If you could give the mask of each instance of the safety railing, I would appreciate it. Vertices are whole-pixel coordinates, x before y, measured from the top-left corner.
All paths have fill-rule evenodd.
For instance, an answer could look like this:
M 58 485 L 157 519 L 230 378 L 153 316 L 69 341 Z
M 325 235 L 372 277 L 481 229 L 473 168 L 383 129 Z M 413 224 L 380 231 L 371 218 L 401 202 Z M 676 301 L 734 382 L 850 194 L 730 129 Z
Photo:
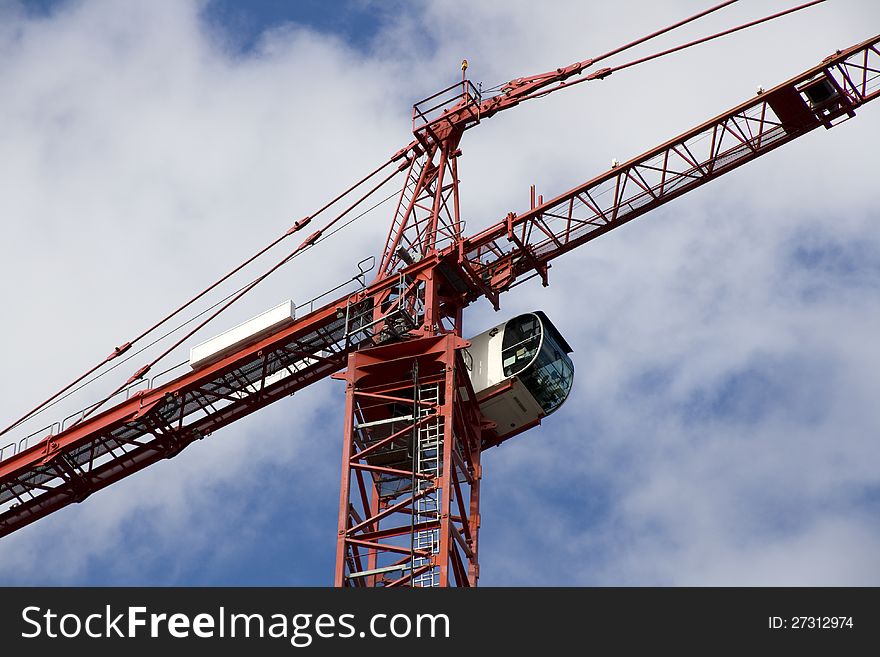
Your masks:
M 435 143 L 440 141 L 440 135 L 443 127 L 450 128 L 457 122 L 463 121 L 472 122 L 479 122 L 480 117 L 479 112 L 482 99 L 479 89 L 471 82 L 465 79 L 450 86 L 420 101 L 413 106 L 413 133 L 422 144 L 429 147 L 428 135 Z

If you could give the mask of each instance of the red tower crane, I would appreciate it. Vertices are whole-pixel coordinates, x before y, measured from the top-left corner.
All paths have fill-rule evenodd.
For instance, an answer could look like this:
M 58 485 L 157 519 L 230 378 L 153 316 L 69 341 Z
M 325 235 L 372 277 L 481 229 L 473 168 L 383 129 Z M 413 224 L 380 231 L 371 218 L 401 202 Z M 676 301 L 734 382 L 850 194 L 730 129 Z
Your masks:
M 727 2 L 606 54 L 541 74 L 513 80 L 488 98 L 462 74 L 462 80 L 413 106 L 413 141 L 332 202 L 373 184 L 344 211 L 308 235 L 299 246 L 110 395 L 44 435 L 7 444 L 0 453 L 0 536 L 6 535 L 157 461 L 173 457 L 192 442 L 330 375 L 346 382 L 346 398 L 335 584 L 339 586 L 470 586 L 478 584 L 481 452 L 541 422 L 548 407 L 537 408 L 526 421 L 501 427 L 486 409 L 523 383 L 515 375 L 489 387 L 475 385 L 472 343 L 462 337 L 462 313 L 469 304 L 484 296 L 498 309 L 500 295 L 532 276 L 547 284 L 551 260 L 821 126 L 827 129 L 855 116 L 856 108 L 877 97 L 880 72 L 880 35 L 833 54 L 821 63 L 666 142 L 547 201 L 532 194 L 532 206 L 472 235 L 465 235 L 459 204 L 458 148 L 464 132 L 504 110 L 583 81 L 601 79 L 644 59 L 585 72 L 602 59 L 731 3 Z M 283 305 L 242 328 L 219 336 L 191 352 L 192 371 L 162 383 L 165 373 L 152 373 L 158 362 L 274 270 L 315 245 L 384 184 L 399 175 L 405 177 L 374 281 L 297 318 L 292 307 Z M 71 386 L 133 347 L 148 331 L 120 347 Z M 314 225 L 318 212 L 301 220 L 259 255 L 289 236 Z M 567 349 L 550 324 L 543 325 L 556 354 Z M 187 303 L 150 330 L 187 308 Z

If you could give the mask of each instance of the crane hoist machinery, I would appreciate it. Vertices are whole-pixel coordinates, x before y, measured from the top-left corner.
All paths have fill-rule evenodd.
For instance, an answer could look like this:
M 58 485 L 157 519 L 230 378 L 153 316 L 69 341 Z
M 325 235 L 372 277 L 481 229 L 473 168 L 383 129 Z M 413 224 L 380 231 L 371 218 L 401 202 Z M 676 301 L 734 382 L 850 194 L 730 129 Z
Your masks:
M 598 63 L 736 2 L 729 0 L 604 54 L 539 74 L 518 78 L 485 92 L 468 80 L 463 62 L 461 80 L 413 106 L 412 140 L 378 167 L 144 332 L 115 348 L 104 360 L 0 432 L 0 536 L 6 535 L 156 462 L 173 457 L 192 443 L 328 376 L 345 383 L 342 467 L 334 581 L 337 586 L 475 586 L 479 577 L 481 453 L 540 423 L 565 402 L 575 377 L 570 345 L 542 311 L 521 314 L 465 340 L 461 320 L 467 306 L 485 297 L 498 311 L 502 294 L 535 277 L 547 286 L 552 260 L 818 128 L 829 129 L 856 116 L 856 110 L 880 94 L 880 35 L 833 53 L 814 66 L 667 141 L 547 200 L 532 191 L 531 207 L 467 235 L 459 195 L 459 146 L 464 133 L 505 110 L 583 82 L 600 80 L 629 67 L 818 4 L 817 0 L 680 46 L 617 65 L 596 68 Z M 371 282 L 360 264 L 356 290 L 295 305 L 289 300 L 206 341 L 202 329 L 267 277 L 331 237 L 383 196 L 395 180 L 391 224 Z M 127 380 L 83 410 L 29 434 L 24 428 L 69 394 L 138 355 L 163 331 L 161 353 L 135 370 Z M 258 277 L 171 331 L 167 329 L 234 275 L 293 236 L 298 243 Z M 167 368 L 168 355 L 187 347 L 189 360 Z

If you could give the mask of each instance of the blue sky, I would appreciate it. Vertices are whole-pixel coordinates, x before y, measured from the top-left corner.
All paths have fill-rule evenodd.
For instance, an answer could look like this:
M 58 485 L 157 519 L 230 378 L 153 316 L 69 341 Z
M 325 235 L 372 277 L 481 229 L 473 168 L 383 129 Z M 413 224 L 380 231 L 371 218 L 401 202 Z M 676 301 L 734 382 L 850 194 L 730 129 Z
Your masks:
M 251 52 L 264 32 L 283 24 L 291 22 L 305 26 L 318 32 L 333 35 L 359 48 L 367 49 L 389 13 L 404 10 L 404 3 L 394 0 L 390 2 L 377 3 L 360 0 L 337 0 L 329 3 L 318 0 L 299 0 L 293 3 L 280 0 L 255 0 L 251 2 L 242 2 L 234 0 L 209 0 L 203 11 L 204 20 L 222 30 L 243 53 Z
M 571 401 L 541 427 L 485 455 L 481 560 L 485 585 L 880 584 L 876 396 L 880 366 L 880 257 L 870 145 L 880 132 L 880 108 L 868 105 L 851 123 L 804 138 L 557 261 L 547 289 L 527 284 L 504 298 L 500 315 L 481 303 L 469 309 L 465 331 L 473 334 L 519 312 L 544 308 L 575 349 L 576 381 Z M 556 2 L 538 16 L 529 2 L 116 2 L 0 2 L 0 86 L 10 92 L 0 112 L 1 212 L 9 235 L 0 252 L 0 290 L 9 314 L 0 356 L 7 370 L 0 416 L 9 419 L 269 240 L 409 141 L 410 104 L 455 79 L 462 57 L 485 86 L 594 55 L 704 7 L 706 3 L 681 0 L 661 9 L 628 0 L 618 5 Z M 329 380 L 240 422 L 131 478 L 0 540 L 0 584 L 323 585 L 331 582 L 335 546 L 343 390 Z M 529 184 L 548 196 L 599 174 L 610 162 L 637 154 L 812 65 L 830 52 L 868 37 L 880 14 L 866 3 L 840 0 L 798 17 L 527 105 L 471 131 L 462 146 L 463 204 L 473 231 L 527 205 Z M 353 275 L 355 262 L 381 248 L 390 217 L 380 209 L 321 253 L 272 279 L 228 319 L 230 326 L 286 298 L 305 299 Z M 746 3 L 657 44 L 658 49 L 786 7 L 786 3 Z
M 366 49 L 384 24 L 388 21 L 388 16 L 407 11 L 406 3 L 400 0 L 389 0 L 385 2 L 371 2 L 367 0 L 203 0 L 199 18 L 207 25 L 223 33 L 230 45 L 240 54 L 252 54 L 263 33 L 291 23 L 303 26 L 320 33 L 335 36 L 356 47 Z M 49 17 L 58 10 L 76 4 L 76 0 L 27 0 L 20 4 L 28 15 L 38 17 Z

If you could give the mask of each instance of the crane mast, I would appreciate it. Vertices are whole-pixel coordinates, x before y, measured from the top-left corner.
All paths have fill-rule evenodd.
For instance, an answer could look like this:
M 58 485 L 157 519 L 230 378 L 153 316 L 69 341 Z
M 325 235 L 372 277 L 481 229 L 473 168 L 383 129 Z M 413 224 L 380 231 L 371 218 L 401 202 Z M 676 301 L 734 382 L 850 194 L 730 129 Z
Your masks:
M 566 87 L 565 80 L 583 71 L 593 60 L 509 83 L 498 96 L 486 99 L 466 78 L 413 106 L 413 141 L 392 158 L 405 176 L 375 280 L 206 365 L 165 382 L 165 372 L 140 381 L 145 389 L 125 391 L 125 399 L 110 408 L 49 426 L 46 433 L 5 446 L 0 454 L 0 536 L 6 535 L 160 460 L 173 457 L 192 442 L 330 375 L 345 382 L 346 397 L 335 583 L 340 586 L 466 586 L 478 583 L 480 452 L 506 440 L 482 414 L 468 374 L 468 343 L 461 334 L 463 308 L 484 296 L 498 309 L 501 294 L 530 278 L 539 277 L 546 286 L 551 260 L 817 128 L 839 125 L 880 92 L 872 83 L 880 74 L 879 35 L 826 58 L 822 63 L 662 144 L 546 201 L 533 192 L 531 207 L 471 236 L 464 236 L 459 201 L 458 148 L 465 130 L 518 103 Z M 611 69 L 600 69 L 591 76 L 599 80 Z

